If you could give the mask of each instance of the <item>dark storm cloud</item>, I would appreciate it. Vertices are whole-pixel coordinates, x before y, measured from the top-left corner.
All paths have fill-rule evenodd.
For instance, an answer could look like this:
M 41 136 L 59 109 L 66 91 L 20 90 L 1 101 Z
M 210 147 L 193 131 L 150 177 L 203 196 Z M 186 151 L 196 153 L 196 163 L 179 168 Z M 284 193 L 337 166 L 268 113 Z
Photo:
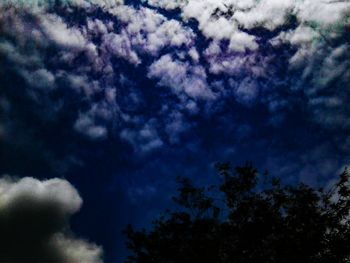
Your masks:
M 102 262 L 102 252 L 101 248 L 82 239 L 77 238 L 69 231 L 69 220 L 71 216 L 79 210 L 82 203 L 81 199 L 75 188 L 66 181 L 61 179 L 53 179 L 41 181 L 28 177 L 23 178 L 19 180 L 6 176 L 0 179 L 0 261 L 9 263 L 36 262 L 53 262 L 57 263 L 74 262 L 84 262 L 95 263 Z

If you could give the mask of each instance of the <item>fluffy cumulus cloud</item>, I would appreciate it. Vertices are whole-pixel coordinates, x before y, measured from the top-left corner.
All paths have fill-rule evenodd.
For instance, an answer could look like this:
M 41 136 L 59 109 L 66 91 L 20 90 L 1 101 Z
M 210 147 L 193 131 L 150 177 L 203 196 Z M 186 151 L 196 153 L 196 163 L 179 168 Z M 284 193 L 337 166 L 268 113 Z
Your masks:
M 158 54 L 163 49 L 166 47 L 174 47 L 189 46 L 192 44 L 194 35 L 191 29 L 182 25 L 179 21 L 173 19 L 169 19 L 153 10 L 148 8 L 135 9 L 128 6 L 121 6 L 110 11 L 114 15 L 123 23 L 125 23 L 125 27 L 122 31 L 129 40 L 133 50 L 137 50 L 154 55 Z
M 284 115 L 286 108 L 300 107 L 305 108 L 310 121 L 327 128 L 345 129 L 349 127 L 346 117 L 350 109 L 346 103 L 349 93 L 345 87 L 349 77 L 349 45 L 348 37 L 350 5 L 348 1 L 290 0 L 286 1 L 266 0 L 259 1 L 223 0 L 191 0 L 185 1 L 149 0 L 132 4 L 117 0 L 34 1 L 30 4 L 14 0 L 1 2 L 1 27 L 0 54 L 3 59 L 2 76 L 16 76 L 21 82 L 16 84 L 26 103 L 30 103 L 33 117 L 44 121 L 66 120 L 65 127 L 89 139 L 100 141 L 112 137 L 127 141 L 133 146 L 145 143 L 144 149 L 158 148 L 173 140 L 166 132 L 174 114 L 183 116 L 179 133 L 184 133 L 196 124 L 187 120 L 193 113 L 204 115 L 219 109 L 225 102 L 234 100 L 238 103 L 249 108 L 253 102 L 261 103 L 271 111 L 270 122 Z M 15 115 L 23 115 L 23 109 L 14 103 L 16 94 L 9 81 L 1 92 L 6 110 Z M 23 123 L 12 123 L 9 119 L 1 124 L 2 138 L 9 136 L 14 127 Z M 71 113 L 69 118 L 63 117 L 68 108 Z M 139 110 L 147 105 L 152 111 Z M 153 131 L 145 137 L 144 129 Z M 150 122 L 153 128 L 147 128 Z M 148 147 L 151 140 L 153 147 Z M 33 125 L 26 123 L 25 127 Z
M 0 243 L 0 261 L 9 263 L 26 262 L 75 262 L 98 263 L 102 262 L 102 249 L 96 245 L 88 242 L 86 240 L 77 238 L 69 229 L 68 219 L 81 208 L 82 200 L 74 187 L 66 181 L 61 179 L 53 179 L 40 181 L 30 177 L 25 177 L 21 179 L 17 179 L 7 176 L 0 178 L 0 228 L 1 232 Z
M 153 63 L 149 68 L 148 76 L 151 78 L 155 78 L 159 79 L 159 85 L 167 86 L 168 87 L 173 88 L 175 93 L 179 94 L 184 93 L 193 98 L 201 98 L 210 99 L 214 97 L 213 93 L 211 91 L 208 86 L 206 79 L 206 74 L 204 68 L 201 66 L 191 66 L 187 63 L 179 61 L 174 61 L 170 55 L 164 55 L 158 60 Z
M 133 8 L 116 1 L 59 1 L 54 4 L 48 1 L 34 2 L 25 4 L 20 1 L 6 1 L 1 4 L 2 15 L 0 17 L 2 25 L 1 30 L 0 52 L 4 60 L 3 74 L 13 74 L 24 83 L 20 83 L 22 96 L 36 107 L 35 118 L 44 118 L 54 121 L 71 106 L 73 120 L 65 124 L 77 132 L 92 140 L 106 139 L 107 135 L 124 137 L 123 127 L 117 122 L 126 122 L 131 118 L 145 118 L 145 116 L 133 116 L 122 118 L 130 113 L 124 113 L 124 108 L 118 104 L 117 95 L 123 83 L 124 69 L 123 63 L 139 67 L 146 55 L 156 59 L 163 49 L 192 48 L 191 56 L 198 61 L 198 55 L 193 47 L 194 32 L 180 22 L 166 17 L 149 8 Z M 207 86 L 205 72 L 198 66 L 184 73 L 180 81 L 182 88 L 176 88 L 177 83 L 168 82 L 170 90 L 179 96 L 204 97 L 211 94 Z M 18 106 L 13 104 L 13 90 L 9 87 L 3 90 L 3 97 L 13 114 L 18 114 Z M 86 13 L 86 19 L 81 23 L 67 20 L 72 13 L 81 11 Z M 13 123 L 2 123 L 3 133 L 10 134 Z M 99 8 L 109 19 L 103 20 L 94 17 Z M 123 129 L 109 130 L 117 125 Z M 187 63 L 182 63 L 184 67 L 188 67 Z M 5 84 L 11 87 L 11 82 Z M 207 95 L 201 93 L 202 89 Z M 147 117 L 148 121 L 153 117 Z

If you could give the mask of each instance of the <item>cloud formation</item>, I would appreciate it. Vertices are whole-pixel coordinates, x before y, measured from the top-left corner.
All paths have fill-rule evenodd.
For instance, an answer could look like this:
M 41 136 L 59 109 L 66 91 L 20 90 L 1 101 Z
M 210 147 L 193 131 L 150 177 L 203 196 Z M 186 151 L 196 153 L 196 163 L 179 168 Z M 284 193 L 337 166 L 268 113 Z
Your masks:
M 268 123 L 282 122 L 287 110 L 296 107 L 305 108 L 310 121 L 326 129 L 348 129 L 346 117 L 350 110 L 346 103 L 350 93 L 343 88 L 349 78 L 349 51 L 348 36 L 350 5 L 348 1 L 277 1 L 273 0 L 253 1 L 229 0 L 149 1 L 132 5 L 121 1 L 64 0 L 53 3 L 43 0 L 41 4 L 23 5 L 21 1 L 6 1 L 1 4 L 1 30 L 0 53 L 4 60 L 3 74 L 12 73 L 25 82 L 21 91 L 26 99 L 32 103 L 36 117 L 53 120 L 58 119 L 69 108 L 72 117 L 65 125 L 75 132 L 93 141 L 102 141 L 112 137 L 128 142 L 137 151 L 144 149 L 155 149 L 176 141 L 169 134 L 173 115 L 182 116 L 180 122 L 176 120 L 177 134 L 189 132 L 197 123 L 189 121 L 189 115 L 215 115 L 215 110 L 232 101 L 249 108 L 254 104 L 269 109 Z M 5 89 L 4 101 L 11 106 L 8 110 L 17 112 L 17 106 L 13 106 L 10 87 Z M 2 123 L 2 134 L 9 134 L 13 124 Z M 145 83 L 152 88 L 152 96 L 157 96 L 159 100 L 150 98 L 150 92 L 145 90 Z M 143 131 L 145 127 L 154 134 L 145 138 Z M 151 113 L 140 109 L 146 105 L 153 109 Z M 45 108 L 44 113 L 39 113 L 40 109 Z M 85 16 L 72 15 L 81 13 Z
M 153 208 L 173 190 L 169 174 L 184 174 L 205 180 L 211 162 L 219 160 L 233 160 L 240 163 L 248 159 L 294 182 L 300 179 L 309 183 L 317 183 L 332 176 L 337 168 L 349 162 L 350 136 L 349 106 L 350 52 L 349 30 L 350 1 L 286 0 L 147 0 L 143 1 L 101 0 L 3 0 L 0 4 L 0 172 L 43 177 L 71 174 L 78 181 L 90 177 L 92 188 L 99 184 L 99 193 L 107 199 L 125 191 L 127 197 L 142 202 L 144 195 L 150 195 L 149 204 Z M 68 258 L 85 258 L 89 262 L 95 260 L 100 250 L 77 238 L 67 230 L 66 222 L 48 232 L 50 249 L 64 262 Z M 54 212 L 66 221 L 79 205 L 78 199 L 74 200 L 75 208 L 68 211 L 68 201 L 62 201 L 54 194 L 55 203 L 51 206 L 65 212 Z M 45 206 L 47 202 L 34 189 L 35 197 L 30 197 L 33 208 Z M 113 235 L 109 224 L 92 236 L 98 240 L 101 235 Z M 47 188 L 45 181 L 32 180 L 36 189 Z M 8 187 L 18 185 L 21 180 L 6 179 Z M 104 213 L 116 212 L 105 203 Z M 144 218 L 145 205 L 137 212 Z M 118 216 L 113 217 L 113 223 L 123 221 Z M 72 166 L 82 172 L 77 177 Z M 89 188 L 84 180 L 82 188 Z M 120 181 L 123 187 L 115 188 Z M 128 190 L 129 182 L 134 190 Z
M 174 61 L 170 55 L 165 55 L 150 65 L 148 75 L 151 78 L 155 78 L 159 79 L 158 85 L 166 86 L 174 89 L 174 92 L 180 96 L 182 92 L 183 93 L 192 98 L 197 99 L 195 98 L 213 99 L 214 95 L 209 88 L 206 80 L 206 76 L 205 69 L 201 66 L 191 66 L 187 63 L 184 63 L 180 61 Z
M 30 177 L 25 177 L 21 179 L 17 179 L 6 176 L 0 179 L 0 261 L 9 263 L 32 262 L 45 262 L 66 263 L 71 262 L 98 263 L 102 262 L 102 249 L 96 245 L 76 237 L 70 232 L 68 222 L 70 217 L 80 209 L 82 201 L 77 191 L 69 182 L 58 178 L 40 181 Z

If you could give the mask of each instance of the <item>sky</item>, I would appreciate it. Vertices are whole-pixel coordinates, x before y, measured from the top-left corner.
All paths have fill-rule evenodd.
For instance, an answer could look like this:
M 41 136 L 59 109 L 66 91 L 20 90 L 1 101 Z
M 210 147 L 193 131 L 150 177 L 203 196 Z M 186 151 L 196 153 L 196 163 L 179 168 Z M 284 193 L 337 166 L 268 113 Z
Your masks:
M 213 166 L 217 161 L 231 161 L 235 166 L 250 160 L 261 171 L 266 170 L 290 184 L 302 182 L 315 186 L 329 185 L 341 170 L 350 163 L 350 20 L 350 2 L 346 0 L 48 0 L 1 0 L 0 7 L 0 229 L 9 229 L 0 239 L 0 246 L 11 247 L 2 257 L 0 261 L 22 260 L 19 255 L 34 259 L 38 257 L 56 262 L 121 263 L 127 254 L 121 232 L 127 224 L 147 228 L 160 212 L 171 206 L 171 198 L 176 192 L 176 176 L 187 176 L 200 186 L 219 181 Z M 18 236 L 29 236 L 19 243 Z

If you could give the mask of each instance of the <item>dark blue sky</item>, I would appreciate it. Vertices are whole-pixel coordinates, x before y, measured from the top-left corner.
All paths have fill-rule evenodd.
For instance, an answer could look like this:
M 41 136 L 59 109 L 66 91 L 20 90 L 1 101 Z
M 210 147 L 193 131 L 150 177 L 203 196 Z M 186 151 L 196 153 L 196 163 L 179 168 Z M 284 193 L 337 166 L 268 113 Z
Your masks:
M 5 1 L 0 8 L 0 174 L 22 177 L 32 177 L 42 180 L 48 178 L 64 178 L 76 188 L 84 202 L 81 211 L 73 216 L 71 225 L 74 233 L 104 247 L 105 262 L 121 262 L 126 253 L 121 231 L 129 222 L 137 227 L 146 227 L 165 208 L 171 206 L 171 198 L 176 192 L 175 178 L 180 175 L 190 177 L 197 184 L 209 184 L 218 180 L 212 165 L 218 161 L 230 161 L 235 165 L 250 160 L 262 171 L 266 169 L 287 183 L 305 182 L 312 185 L 327 185 L 350 160 L 349 82 L 350 78 L 350 3 L 345 1 L 322 3 L 313 0 L 276 2 L 271 0 L 255 1 L 222 0 L 158 1 L 114 1 L 64 0 L 55 2 L 42 0 L 40 8 L 34 3 L 23 5 L 22 1 Z

